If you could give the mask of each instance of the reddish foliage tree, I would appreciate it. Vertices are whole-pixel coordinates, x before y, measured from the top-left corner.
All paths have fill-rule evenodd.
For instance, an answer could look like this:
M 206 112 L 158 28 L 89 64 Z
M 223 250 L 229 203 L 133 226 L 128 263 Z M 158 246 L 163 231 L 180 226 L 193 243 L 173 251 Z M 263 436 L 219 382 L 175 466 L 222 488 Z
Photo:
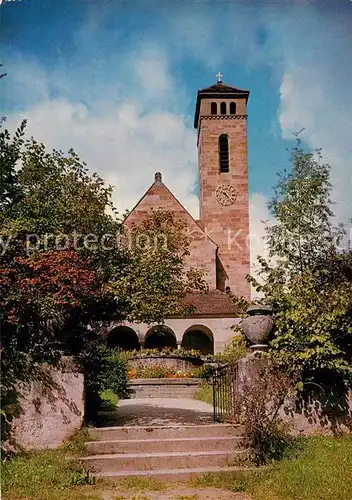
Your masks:
M 0 288 L 2 292 L 0 300 L 0 306 L 3 315 L 9 323 L 20 324 L 26 316 L 33 316 L 34 311 L 40 322 L 44 322 L 51 317 L 59 313 L 67 313 L 73 308 L 83 309 L 93 300 L 99 299 L 101 291 L 101 282 L 98 275 L 90 265 L 89 259 L 84 259 L 74 250 L 42 252 L 26 258 L 20 257 L 14 258 L 11 266 L 0 266 Z

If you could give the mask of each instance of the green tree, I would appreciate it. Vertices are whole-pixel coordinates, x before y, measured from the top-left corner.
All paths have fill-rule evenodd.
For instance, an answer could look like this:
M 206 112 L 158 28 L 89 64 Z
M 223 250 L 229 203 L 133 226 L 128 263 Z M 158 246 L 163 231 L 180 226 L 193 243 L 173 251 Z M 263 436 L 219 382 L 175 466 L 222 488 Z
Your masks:
M 292 150 L 291 155 L 292 169 L 289 173 L 285 172 L 280 178 L 268 207 L 277 223 L 267 228 L 267 241 L 269 249 L 269 255 L 279 261 L 281 266 L 285 268 L 289 274 L 303 273 L 305 269 L 312 268 L 317 259 L 335 250 L 337 239 L 342 236 L 341 228 L 334 228 L 331 221 L 333 215 L 332 208 L 330 174 L 330 166 L 324 162 L 319 149 L 315 154 L 304 151 L 298 138 L 296 146 Z
M 0 235 L 1 239 L 0 286 L 0 324 L 2 335 L 2 382 L 7 390 L 3 391 L 5 400 L 19 378 L 28 379 L 36 362 L 56 362 L 61 356 L 56 342 L 65 342 L 66 348 L 80 360 L 95 377 L 99 363 L 103 364 L 104 349 L 97 348 L 104 342 L 98 332 L 105 320 L 135 319 L 150 322 L 160 322 L 179 305 L 190 290 L 204 288 L 204 283 L 199 270 L 186 269 L 184 261 L 189 252 L 189 245 L 180 225 L 171 215 L 159 212 L 146 220 L 139 229 L 132 231 L 132 246 L 120 244 L 121 223 L 111 200 L 112 190 L 97 174 L 90 174 L 85 164 L 72 149 L 65 153 L 61 151 L 48 152 L 43 144 L 24 138 L 25 121 L 13 137 L 6 129 L 1 136 Z M 158 246 L 150 252 L 140 247 L 136 236 L 148 237 L 152 240 L 161 235 L 163 245 L 167 236 L 166 246 Z M 86 362 L 94 354 L 94 371 Z M 93 392 L 100 384 L 92 382 L 90 386 Z
M 352 330 L 352 296 L 351 291 L 352 279 L 351 252 L 338 252 L 338 244 L 343 234 L 343 227 L 334 227 L 332 223 L 330 166 L 322 162 L 320 150 L 316 156 L 303 150 L 299 140 L 292 152 L 292 170 L 280 178 L 269 206 L 270 211 L 275 218 L 275 224 L 267 229 L 267 239 L 270 261 L 260 257 L 262 283 L 250 278 L 257 290 L 263 293 L 265 302 L 272 305 L 276 319 L 276 329 L 274 338 L 271 344 L 271 353 L 279 364 L 292 371 L 300 370 L 305 380 L 319 379 L 326 380 L 334 374 L 347 380 L 351 374 L 350 359 L 350 351 Z
M 20 156 L 21 148 L 23 144 L 23 139 L 26 123 L 25 119 L 18 128 L 12 139 L 7 129 L 1 130 L 0 135 L 0 222 L 2 217 L 3 212 L 14 204 L 20 198 L 20 191 L 17 172 L 16 169 Z
M 203 278 L 204 274 L 202 270 L 187 267 L 186 260 L 190 252 L 190 241 L 186 234 L 184 223 L 176 218 L 172 212 L 165 210 L 159 209 L 154 211 L 137 226 L 133 227 L 125 233 L 123 240 L 127 255 L 126 262 L 107 286 L 108 291 L 124 302 L 128 306 L 127 317 L 130 321 L 161 322 L 167 317 L 176 313 L 186 314 L 191 311 L 190 307 L 186 302 L 187 295 L 195 291 L 205 291 L 206 283 Z

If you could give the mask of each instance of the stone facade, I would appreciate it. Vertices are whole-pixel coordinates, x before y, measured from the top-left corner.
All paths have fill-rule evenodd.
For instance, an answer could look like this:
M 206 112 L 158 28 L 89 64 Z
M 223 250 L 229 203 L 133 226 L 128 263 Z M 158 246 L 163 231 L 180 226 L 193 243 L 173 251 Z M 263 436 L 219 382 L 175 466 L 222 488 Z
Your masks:
M 249 297 L 250 292 L 249 285 L 245 278 L 249 271 L 249 250 L 248 243 L 249 227 L 248 194 L 247 155 L 247 123 L 244 117 L 234 117 L 230 119 L 223 117 L 205 117 L 200 117 L 200 126 L 198 150 L 199 154 L 200 215 L 200 219 L 206 233 L 218 244 L 217 288 L 223 291 L 228 286 L 235 295 Z M 229 172 L 219 172 L 219 160 L 218 143 L 220 134 L 226 134 L 228 138 L 229 150 Z M 217 199 L 216 194 L 217 189 L 224 186 L 233 187 L 236 193 L 235 203 L 226 206 L 221 205 Z
M 202 267 L 206 273 L 206 278 L 210 288 L 216 288 L 216 259 L 217 245 L 206 234 L 202 228 L 193 218 L 162 182 L 161 175 L 156 174 L 154 183 L 124 221 L 125 228 L 129 229 L 134 225 L 138 225 L 153 209 L 162 208 L 170 211 L 174 213 L 176 218 L 182 220 L 186 226 L 186 229 L 191 238 L 190 255 L 187 263 L 189 267 Z
M 221 350 L 233 335 L 232 326 L 237 322 L 235 307 L 230 302 L 225 292 L 231 290 L 235 295 L 250 298 L 250 287 L 245 278 L 250 269 L 249 252 L 249 217 L 247 155 L 247 104 L 249 92 L 218 82 L 217 84 L 198 92 L 196 104 L 194 125 L 198 132 L 198 160 L 199 174 L 200 220 L 195 220 L 174 196 L 163 183 L 161 173 L 155 174 L 155 181 L 123 222 L 127 230 L 141 222 L 153 209 L 162 208 L 173 212 L 177 218 L 184 222 L 191 240 L 190 255 L 186 264 L 191 267 L 203 268 L 209 288 L 209 300 L 202 303 L 195 301 L 203 307 L 197 308 L 194 315 L 187 318 L 169 318 L 165 324 L 172 332 L 178 345 L 182 344 L 185 333 L 192 331 L 202 332 L 211 339 L 213 351 L 217 352 Z M 150 327 L 146 325 L 125 324 L 137 335 L 139 344 L 143 346 Z M 220 136 L 226 136 L 226 149 L 227 167 L 224 172 L 220 159 L 223 155 L 220 146 Z

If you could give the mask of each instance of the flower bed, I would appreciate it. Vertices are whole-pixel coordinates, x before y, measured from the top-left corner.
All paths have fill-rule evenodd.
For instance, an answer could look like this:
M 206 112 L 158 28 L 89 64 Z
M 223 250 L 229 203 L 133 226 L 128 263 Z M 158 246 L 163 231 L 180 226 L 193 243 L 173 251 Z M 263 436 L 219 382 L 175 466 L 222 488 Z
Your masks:
M 214 355 L 202 355 L 201 351 L 179 348 L 181 349 L 166 348 L 160 349 L 144 349 L 139 351 L 135 350 L 130 352 L 129 355 L 130 359 L 140 359 L 158 357 L 180 359 L 191 360 L 195 361 L 197 360 L 201 362 L 210 361 L 214 359 Z
M 175 370 L 162 365 L 152 365 L 154 366 L 149 366 L 133 368 L 128 371 L 128 379 L 139 379 L 162 378 L 175 379 L 194 378 L 198 378 L 200 374 L 200 369 L 195 369 L 192 371 L 187 372 L 179 370 Z
M 197 351 L 192 351 L 165 349 L 161 351 L 152 349 L 154 350 L 149 350 L 135 351 L 130 354 L 128 365 L 131 371 L 137 371 L 137 373 L 145 373 L 145 376 L 135 376 L 132 378 L 181 378 L 182 374 L 186 377 L 204 364 L 201 354 Z
M 164 378 L 173 379 L 200 378 L 209 378 L 209 363 L 215 358 L 212 356 L 203 356 L 199 351 L 191 350 L 166 348 L 162 350 L 152 349 L 148 349 L 140 351 L 133 351 L 128 354 L 128 379 L 147 379 Z

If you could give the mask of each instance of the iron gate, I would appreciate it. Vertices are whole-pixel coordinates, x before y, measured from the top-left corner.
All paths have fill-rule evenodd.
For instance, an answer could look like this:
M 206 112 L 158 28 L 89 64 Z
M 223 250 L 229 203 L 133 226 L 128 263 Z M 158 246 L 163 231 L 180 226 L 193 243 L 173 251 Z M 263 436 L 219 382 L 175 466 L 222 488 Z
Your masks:
M 213 388 L 213 396 L 214 420 L 220 422 L 226 422 L 237 423 L 236 398 L 235 399 L 238 376 L 238 368 L 237 364 L 229 364 L 214 369 L 212 374 Z

